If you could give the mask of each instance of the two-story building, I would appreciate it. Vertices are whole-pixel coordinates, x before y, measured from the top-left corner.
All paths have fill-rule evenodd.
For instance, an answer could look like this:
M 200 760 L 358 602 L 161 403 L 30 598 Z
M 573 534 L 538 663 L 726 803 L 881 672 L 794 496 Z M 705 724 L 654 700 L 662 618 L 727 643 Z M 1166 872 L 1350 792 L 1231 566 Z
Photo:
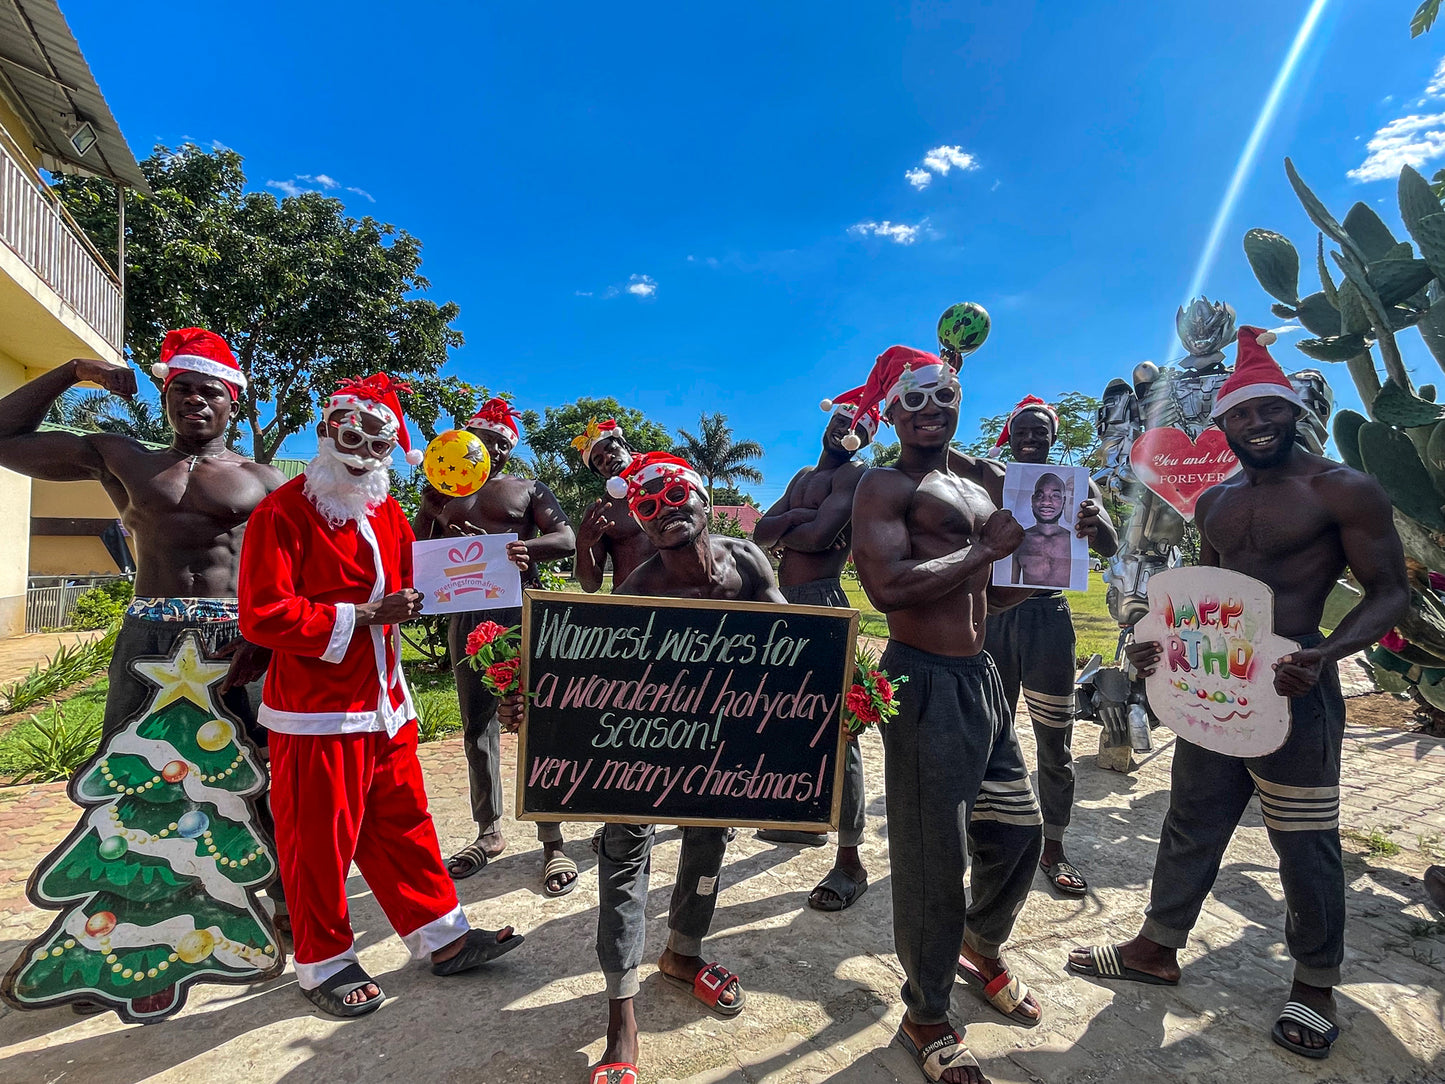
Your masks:
M 42 373 L 80 355 L 124 363 L 123 279 L 71 220 L 47 186 L 44 173 L 81 173 L 113 181 L 122 224 L 124 188 L 148 192 L 147 184 L 55 0 L 8 0 L 0 6 L 0 396 Z M 29 572 L 34 489 L 30 479 L 0 468 L 0 637 L 24 631 L 26 585 Z M 55 515 L 56 508 L 40 508 L 41 520 L 74 519 Z M 94 515 L 104 519 L 104 505 Z

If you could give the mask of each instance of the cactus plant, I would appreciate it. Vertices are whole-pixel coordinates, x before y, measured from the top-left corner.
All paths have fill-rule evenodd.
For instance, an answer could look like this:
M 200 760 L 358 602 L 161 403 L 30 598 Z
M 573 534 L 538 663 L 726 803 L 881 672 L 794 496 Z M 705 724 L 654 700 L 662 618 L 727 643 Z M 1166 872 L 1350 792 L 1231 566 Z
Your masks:
M 1414 244 L 1399 240 L 1372 207 L 1358 202 L 1339 220 L 1309 188 L 1290 159 L 1285 160 L 1286 175 L 1307 215 L 1319 231 L 1314 262 L 1321 290 L 1300 296 L 1298 252 L 1286 238 L 1270 230 L 1252 229 L 1244 236 L 1244 252 L 1262 288 L 1277 301 L 1270 309 L 1278 317 L 1297 320 L 1311 335 L 1295 344 L 1312 361 L 1346 364 L 1369 416 L 1342 410 L 1334 418 L 1333 433 L 1342 460 L 1375 476 L 1392 501 L 1395 522 L 1411 564 L 1413 605 L 1386 645 L 1372 649 L 1373 661 L 1403 678 L 1437 726 L 1445 726 L 1445 529 L 1445 404 L 1437 404 L 1435 385 L 1412 386 L 1395 336 L 1413 326 L 1438 364 L 1445 370 L 1445 207 L 1429 182 L 1409 165 L 1401 170 L 1398 187 L 1399 217 Z

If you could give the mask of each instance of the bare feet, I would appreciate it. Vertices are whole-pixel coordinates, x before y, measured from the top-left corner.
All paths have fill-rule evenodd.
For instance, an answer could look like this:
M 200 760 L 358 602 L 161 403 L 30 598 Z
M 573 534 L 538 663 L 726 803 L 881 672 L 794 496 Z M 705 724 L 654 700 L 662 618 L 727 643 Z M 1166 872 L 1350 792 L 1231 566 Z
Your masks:
M 505 840 L 499 829 L 494 828 L 480 835 L 477 841 L 489 860 L 494 859 L 503 853 L 506 846 Z
M 1333 1024 L 1336 1020 L 1335 1009 L 1332 989 L 1313 986 L 1294 980 L 1288 999 L 1305 1005 Z M 1281 1030 L 1290 1042 L 1312 1049 L 1319 1049 L 1330 1045 L 1320 1034 L 1293 1021 L 1286 1020 L 1281 1023 Z
M 920 1050 L 936 1040 L 951 1033 L 954 1029 L 949 1022 L 927 1025 L 915 1023 L 905 1014 L 901 1027 Z M 990 1084 L 989 1080 L 978 1067 L 951 1067 L 944 1070 L 939 1079 L 942 1084 Z
M 990 958 L 983 956 L 966 944 L 960 948 L 960 961 L 966 961 L 988 981 L 992 981 L 1007 969 L 999 957 Z M 1035 1021 L 1041 1018 L 1041 1007 L 1031 990 L 1015 1011 Z
M 609 1000 L 609 1018 L 607 1032 L 607 1045 L 602 1056 L 601 1064 L 622 1063 L 636 1065 L 639 1057 L 638 1031 L 631 998 Z
M 835 859 L 834 868 L 843 871 L 849 875 L 853 881 L 858 882 L 866 878 L 866 870 L 860 860 L 858 847 L 839 847 Z M 842 899 L 832 890 L 824 887 L 820 884 L 810 893 L 809 902 L 814 908 L 832 910 L 842 903 Z
M 548 892 L 554 895 L 560 894 L 565 887 L 575 881 L 578 874 L 575 870 L 564 870 L 547 877 L 545 883 Z M 543 858 L 544 864 L 555 856 L 561 855 L 566 856 L 563 847 L 563 841 L 543 842 Z
M 685 981 L 692 984 L 698 972 L 707 967 L 709 962 L 698 956 L 681 956 L 669 949 L 664 950 L 658 964 L 659 969 L 668 975 Z M 720 1006 L 732 1006 L 737 1000 L 740 984 L 732 982 L 725 987 L 717 999 Z
M 369 983 L 364 987 L 358 988 L 345 995 L 343 1000 L 346 1005 L 358 1005 L 373 1000 L 381 995 L 380 988 L 374 983 Z
M 461 951 L 469 935 L 463 935 L 439 949 L 431 953 L 430 960 L 434 965 L 453 958 Z M 509 925 L 496 932 L 496 942 L 501 943 L 514 936 L 514 928 Z
M 1181 974 L 1177 959 L 1177 950 L 1160 945 L 1140 935 L 1117 946 L 1121 961 L 1125 967 L 1152 975 L 1171 983 L 1177 983 Z M 1090 967 L 1092 961 L 1090 948 L 1085 947 L 1072 949 L 1069 956 L 1070 962 L 1084 968 Z

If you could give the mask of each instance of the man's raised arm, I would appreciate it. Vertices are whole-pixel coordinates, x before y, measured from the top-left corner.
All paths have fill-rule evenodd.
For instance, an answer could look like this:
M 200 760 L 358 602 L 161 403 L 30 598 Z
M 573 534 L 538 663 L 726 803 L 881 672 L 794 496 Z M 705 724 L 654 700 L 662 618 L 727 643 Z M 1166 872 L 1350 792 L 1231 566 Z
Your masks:
M 912 559 L 905 514 L 914 488 L 900 472 L 872 470 L 864 475 L 856 490 L 853 523 L 853 554 L 859 577 L 872 604 L 884 613 L 907 609 L 935 600 L 982 574 L 986 576 L 993 562 L 1014 552 L 1022 538 L 1022 530 L 1008 511 L 995 511 L 979 531 L 973 543 L 938 558 L 927 560 Z
M 107 469 L 98 442 L 89 435 L 37 431 L 51 405 L 75 384 L 84 381 L 97 383 L 107 391 L 129 398 L 135 395 L 137 387 L 134 371 L 126 367 L 88 359 L 75 359 L 34 379 L 0 400 L 0 465 L 34 478 L 52 481 L 66 481 L 100 478 Z

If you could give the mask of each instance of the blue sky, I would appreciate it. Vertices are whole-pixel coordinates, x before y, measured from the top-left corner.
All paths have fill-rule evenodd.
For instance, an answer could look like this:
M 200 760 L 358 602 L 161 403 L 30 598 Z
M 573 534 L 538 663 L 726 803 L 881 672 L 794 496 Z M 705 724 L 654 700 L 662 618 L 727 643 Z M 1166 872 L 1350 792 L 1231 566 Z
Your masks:
M 456 300 L 467 345 L 453 354 L 452 372 L 514 393 L 523 408 L 609 393 L 672 427 L 694 427 L 700 410 L 720 410 L 767 451 L 759 500 L 775 499 L 796 467 L 814 460 L 824 419 L 817 400 L 861 383 L 875 355 L 896 341 L 936 350 L 935 320 L 950 302 L 977 300 L 993 314 L 992 337 L 965 365 L 962 437 L 1026 394 L 1099 393 L 1109 379 L 1162 352 L 1241 151 L 1310 0 L 1099 3 L 760 4 L 750 5 L 411 4 L 347 3 L 215 5 L 62 0 L 63 10 L 137 156 L 156 142 L 218 141 L 241 152 L 254 187 L 322 189 L 421 238 L 434 300 Z M 1249 226 L 1279 229 L 1301 247 L 1310 284 L 1314 233 L 1283 176 L 1286 153 L 1339 217 L 1358 199 L 1395 224 L 1393 176 L 1402 154 L 1434 154 L 1424 172 L 1445 166 L 1445 89 L 1430 86 L 1445 50 L 1445 27 L 1412 42 L 1407 28 L 1414 0 L 1328 1 L 1227 225 L 1203 292 L 1232 302 L 1242 321 L 1277 326 L 1238 244 Z M 1426 381 L 1440 374 L 1412 331 L 1401 344 Z M 1341 405 L 1358 404 L 1343 366 L 1326 371 Z M 1275 348 L 1287 368 L 1307 363 L 1293 348 Z

